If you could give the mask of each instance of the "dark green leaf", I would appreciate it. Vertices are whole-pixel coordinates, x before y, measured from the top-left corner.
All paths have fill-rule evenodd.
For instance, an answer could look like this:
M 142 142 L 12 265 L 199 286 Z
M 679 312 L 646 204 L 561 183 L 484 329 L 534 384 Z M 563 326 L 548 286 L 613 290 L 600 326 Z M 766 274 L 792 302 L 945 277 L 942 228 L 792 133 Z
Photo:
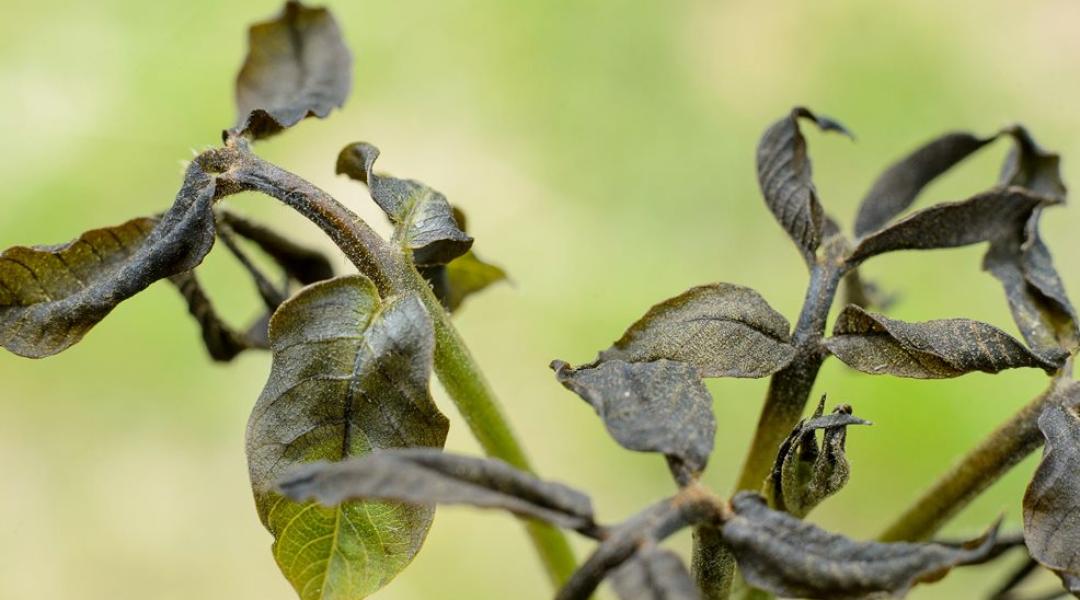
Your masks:
M 1039 427 L 1046 440 L 1045 454 L 1024 496 L 1024 526 L 1026 543 L 1032 556 L 1042 564 L 1058 573 L 1068 590 L 1075 595 L 1080 595 L 1080 502 L 1080 383 L 1062 380 L 1056 385 L 1049 402 L 1039 419 Z
M 269 323 L 273 362 L 270 376 L 249 420 L 247 438 L 249 468 L 259 516 L 275 538 L 273 553 L 281 569 L 303 598 L 361 598 L 384 585 L 407 565 L 418 550 L 432 521 L 433 509 L 409 504 L 374 502 L 347 502 L 333 508 L 295 502 L 273 491 L 276 482 L 297 465 L 322 460 L 339 461 L 381 449 L 423 446 L 440 447 L 446 438 L 447 421 L 432 402 L 428 388 L 434 349 L 433 326 L 419 299 L 412 295 L 382 301 L 371 281 L 362 276 L 344 276 L 309 286 L 281 306 Z
M 1064 201 L 1067 190 L 1060 174 L 1060 160 L 1058 154 L 1045 151 L 1036 143 L 1024 127 L 1016 125 L 1004 131 L 1014 138 L 1015 145 L 1006 158 L 1000 178 L 1000 183 L 1005 186 L 1017 186 L 1022 187 L 1056 202 Z
M 932 140 L 896 162 L 880 175 L 861 202 L 855 223 L 855 236 L 861 237 L 880 229 L 911 205 L 923 188 L 936 178 L 996 138 L 979 138 L 965 132 L 953 132 Z
M 280 15 L 273 19 L 255 24 L 249 29 L 247 57 L 237 77 L 236 88 L 237 122 L 236 131 L 255 139 L 266 138 L 294 125 L 306 117 L 324 118 L 334 109 L 344 104 L 352 85 L 352 58 L 334 18 L 326 8 L 309 8 L 296 1 L 288 1 Z
M 318 462 L 299 467 L 279 482 L 279 489 L 295 501 L 314 499 L 329 507 L 348 500 L 384 500 L 423 504 L 461 504 L 506 510 L 521 516 L 542 520 L 564 528 L 589 530 L 595 527 L 591 502 L 586 495 L 559 483 L 542 481 L 501 461 L 447 454 L 435 449 L 413 448 L 381 451 L 337 463 Z
M 644 363 L 629 363 L 619 360 L 606 361 L 594 367 L 574 369 L 562 361 L 554 361 L 551 365 L 559 382 L 590 404 L 602 419 L 608 431 L 620 445 L 630 450 L 661 453 L 667 456 L 673 471 L 682 480 L 703 471 L 713 447 L 716 424 L 712 409 L 712 399 L 694 366 L 663 359 Z
M 654 546 L 650 546 L 638 553 L 635 557 L 618 568 L 612 576 L 612 584 L 619 600 L 698 600 L 701 595 L 680 557 L 674 553 Z
M 421 273 L 431 284 L 436 295 L 444 306 L 451 312 L 457 311 L 466 298 L 485 289 L 493 284 L 507 279 L 507 274 L 503 269 L 480 259 L 473 251 L 469 251 L 445 265 L 435 265 L 421 268 Z
M 869 425 L 869 421 L 853 416 L 851 407 L 845 404 L 837 405 L 829 416 L 823 415 L 825 398 L 823 395 L 811 419 L 800 421 L 781 445 L 771 474 L 766 483 L 766 496 L 771 497 L 773 506 L 801 519 L 825 499 L 839 491 L 846 483 L 850 474 L 850 467 L 845 455 L 846 427 L 850 425 Z M 819 449 L 816 433 L 819 429 L 824 430 L 823 439 Z
M 836 131 L 850 135 L 842 125 L 828 118 L 816 116 L 805 108 L 797 107 L 787 116 L 773 124 L 762 136 L 757 149 L 757 166 L 758 180 L 766 203 L 778 221 L 796 243 L 808 264 L 814 264 L 815 253 L 823 238 L 826 218 L 812 179 L 811 163 L 807 153 L 807 146 L 798 124 L 799 117 L 809 119 L 826 131 Z
M 288 276 L 300 283 L 305 285 L 332 278 L 334 274 L 332 263 L 323 253 L 300 245 L 280 234 L 260 224 L 228 211 L 220 211 L 219 214 L 223 223 L 238 235 L 254 243 L 283 269 Z
M 600 354 L 599 361 L 620 360 L 631 362 L 644 362 L 663 358 L 692 364 L 704 377 L 762 377 L 770 375 L 788 365 L 795 355 L 787 320 L 769 306 L 757 292 L 749 288 L 725 283 L 717 283 L 692 288 L 686 292 L 652 307 L 642 318 L 632 325 L 614 345 Z
M 399 179 L 374 172 L 373 166 L 380 153 L 374 145 L 360 142 L 348 145 L 339 153 L 336 170 L 338 174 L 344 174 L 368 185 L 372 197 L 383 210 L 395 226 L 395 241 L 412 251 L 415 264 L 423 266 L 448 263 L 468 251 L 473 242 L 455 219 L 453 208 L 442 194 L 417 181 Z
M 953 567 L 980 562 L 993 547 L 996 528 L 982 538 L 962 547 L 933 544 L 857 542 L 825 531 L 785 513 L 769 509 L 761 495 L 741 491 L 732 501 L 734 516 L 723 525 L 723 536 L 734 552 L 741 573 L 754 586 L 784 597 L 843 599 L 857 598 L 881 592 L 902 596 L 917 583 L 938 580 Z
M 956 377 L 974 371 L 993 373 L 1012 368 L 1038 367 L 1051 374 L 1060 367 L 1064 356 L 1059 356 L 1053 361 L 1037 355 L 1000 329 L 981 322 L 965 319 L 948 319 L 914 323 L 904 322 L 869 313 L 855 306 L 847 306 L 838 318 L 831 338 L 824 341 L 827 349 L 849 366 L 865 373 L 927 379 Z
M 119 226 L 89 231 L 70 243 L 56 246 L 12 247 L 0 254 L 0 345 L 21 356 L 39 358 L 56 354 L 75 344 L 119 303 L 142 291 L 155 281 L 192 269 L 200 263 L 214 243 L 215 233 L 212 206 L 215 195 L 215 183 L 195 164 L 191 164 L 173 206 L 159 219 L 136 219 Z

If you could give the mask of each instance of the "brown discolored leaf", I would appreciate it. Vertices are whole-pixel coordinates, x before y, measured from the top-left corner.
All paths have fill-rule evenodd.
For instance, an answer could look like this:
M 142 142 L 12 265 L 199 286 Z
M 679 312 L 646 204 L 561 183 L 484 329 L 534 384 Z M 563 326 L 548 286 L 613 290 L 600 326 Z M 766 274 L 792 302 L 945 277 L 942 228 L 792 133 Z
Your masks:
M 757 171 L 759 184 L 766 203 L 777 220 L 798 246 L 808 265 L 815 262 L 815 253 L 823 238 L 826 218 L 812 179 L 811 164 L 807 151 L 806 141 L 799 128 L 798 119 L 804 118 L 812 121 L 825 131 L 836 131 L 850 136 L 849 132 L 840 124 L 828 118 L 816 116 L 806 108 L 796 107 L 785 117 L 776 122 L 763 134 L 757 149 Z
M 217 313 L 193 271 L 189 271 L 169 277 L 170 282 L 174 284 L 187 304 L 189 312 L 199 324 L 204 345 L 213 361 L 228 362 L 244 351 L 251 349 L 265 349 L 269 348 L 267 336 L 258 332 L 260 326 L 265 327 L 266 320 L 257 321 L 247 332 L 237 331 L 228 325 Z
M 712 409 L 712 398 L 694 367 L 684 363 L 662 359 L 653 362 L 630 363 L 620 360 L 607 361 L 595 366 L 574 369 L 564 362 L 556 360 L 551 365 L 560 383 L 590 404 L 602 419 L 608 431 L 620 445 L 630 450 L 663 453 L 668 459 L 673 471 L 682 483 L 704 469 L 713 446 L 716 424 Z
M 599 361 L 619 360 L 637 362 L 667 359 L 692 364 L 704 377 L 765 377 L 789 365 L 795 353 L 787 320 L 777 312 L 754 290 L 733 284 L 717 283 L 692 288 L 686 292 L 654 306 L 640 319 L 630 327 L 612 347 L 600 353 Z
M 302 284 L 309 284 L 332 278 L 335 274 L 329 258 L 319 251 L 302 246 L 269 228 L 230 211 L 219 211 L 220 219 L 231 231 L 253 243 L 280 266 L 289 277 Z
M 889 309 L 897 300 L 897 294 L 884 292 L 875 282 L 865 280 L 860 274 L 858 269 L 850 269 L 843 277 L 844 304 L 853 304 L 865 309 L 875 308 L 884 311 Z
M 215 195 L 215 182 L 194 162 L 189 168 L 173 206 L 158 219 L 135 219 L 119 226 L 89 231 L 70 243 L 56 246 L 12 247 L 0 254 L 0 345 L 21 357 L 40 358 L 56 354 L 75 344 L 121 302 L 142 291 L 155 281 L 192 269 L 200 263 L 214 243 L 215 233 L 212 206 Z
M 468 296 L 479 292 L 496 283 L 507 279 L 507 274 L 502 268 L 481 260 L 471 249 L 446 265 L 435 265 L 419 268 L 420 273 L 431 285 L 436 296 L 448 311 L 455 312 Z M 453 218 L 463 232 L 467 231 L 465 214 L 458 207 L 453 207 Z
M 334 109 L 344 104 L 352 86 L 352 58 L 334 18 L 327 9 L 306 7 L 299 2 L 290 0 L 276 18 L 250 26 L 248 38 L 248 54 L 236 80 L 237 133 L 257 139 L 269 137 L 311 116 L 325 118 Z
M 434 515 L 431 507 L 381 502 L 345 502 L 334 508 L 293 501 L 273 491 L 277 482 L 296 465 L 318 461 L 339 461 L 388 448 L 443 446 L 448 422 L 433 403 L 428 390 L 434 351 L 433 325 L 419 298 L 410 295 L 381 300 L 372 281 L 355 274 L 311 285 L 281 305 L 269 323 L 273 360 L 270 376 L 248 422 L 247 451 L 251 481 L 260 518 L 275 538 L 273 553 L 281 569 L 303 598 L 362 597 L 383 586 L 409 563 L 421 545 Z
M 673 552 L 653 546 L 640 551 L 632 560 L 625 563 L 614 572 L 611 581 L 617 596 L 620 600 L 698 600 L 701 595 L 681 558 Z
M 771 474 L 765 485 L 765 495 L 770 498 L 773 506 L 801 519 L 825 499 L 839 491 L 847 483 L 850 473 L 850 467 L 845 454 L 846 427 L 850 425 L 870 425 L 868 421 L 854 416 L 850 405 L 838 404 L 830 415 L 824 415 L 825 396 L 822 397 L 813 415 L 809 420 L 800 421 L 781 445 Z M 824 430 L 822 442 L 819 448 L 816 434 L 817 430 Z
M 456 221 L 453 209 L 442 194 L 417 181 L 400 179 L 375 173 L 372 167 L 380 152 L 374 145 L 360 142 L 348 145 L 339 153 L 336 171 L 368 185 L 371 196 L 387 215 L 395 227 L 394 237 L 402 246 L 411 250 L 415 264 L 422 266 L 445 264 L 466 253 L 473 243 L 473 238 L 464 233 L 463 224 Z
M 1051 374 L 1061 366 L 1064 356 L 1059 356 L 1053 361 L 1037 355 L 1001 330 L 988 324 L 966 319 L 946 319 L 915 323 L 908 323 L 869 313 L 856 306 L 847 306 L 838 318 L 832 336 L 825 341 L 826 348 L 850 367 L 869 374 L 887 374 L 903 377 L 930 379 L 955 377 L 974 371 L 993 373 L 1012 368 L 1038 367 Z
M 1051 400 L 1039 418 L 1039 427 L 1046 440 L 1044 455 L 1024 497 L 1024 524 L 1025 538 L 1030 554 L 1039 562 L 1059 575 L 1069 591 L 1080 598 L 1080 500 L 1080 383 L 1062 380 L 1055 386 Z
M 922 189 L 936 178 L 996 138 L 980 138 L 965 132 L 952 132 L 935 139 L 918 148 L 892 165 L 878 177 L 860 204 L 854 227 L 856 237 L 862 237 L 883 227 L 898 215 L 911 206 Z
M 1056 153 L 1048 152 L 1042 149 L 1023 126 L 1015 125 L 1005 129 L 1005 133 L 1013 137 L 1015 144 L 1006 158 L 999 180 L 1001 185 L 1022 187 L 1056 202 L 1064 201 L 1067 190 L 1060 173 L 1060 158 Z
M 805 598 L 854 599 L 877 593 L 887 593 L 900 597 L 917 583 L 939 580 L 953 567 L 980 562 L 994 547 L 996 527 L 985 536 L 962 547 L 934 544 L 857 542 L 823 530 L 785 513 L 769 509 L 761 495 L 742 491 L 732 499 L 734 514 L 723 526 L 723 535 L 735 554 L 740 571 L 751 585 L 781 596 Z
M 586 495 L 559 483 L 542 481 L 499 460 L 475 458 L 444 453 L 436 449 L 411 448 L 380 451 L 338 463 L 321 462 L 300 466 L 278 483 L 279 491 L 297 501 L 314 499 L 329 507 L 350 500 L 385 500 L 421 504 L 461 504 L 506 510 L 518 515 L 548 522 L 564 528 L 590 530 L 595 527 L 591 502 Z

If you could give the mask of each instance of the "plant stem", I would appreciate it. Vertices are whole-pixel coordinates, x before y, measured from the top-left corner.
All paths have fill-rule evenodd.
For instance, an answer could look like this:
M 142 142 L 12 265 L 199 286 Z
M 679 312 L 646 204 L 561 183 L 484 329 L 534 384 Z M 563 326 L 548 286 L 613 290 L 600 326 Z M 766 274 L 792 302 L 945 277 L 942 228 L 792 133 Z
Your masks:
M 735 563 L 734 556 L 724 543 L 719 529 L 713 525 L 700 524 L 693 529 L 693 547 L 691 565 L 694 578 L 701 593 L 702 600 L 727 600 L 731 595 Z

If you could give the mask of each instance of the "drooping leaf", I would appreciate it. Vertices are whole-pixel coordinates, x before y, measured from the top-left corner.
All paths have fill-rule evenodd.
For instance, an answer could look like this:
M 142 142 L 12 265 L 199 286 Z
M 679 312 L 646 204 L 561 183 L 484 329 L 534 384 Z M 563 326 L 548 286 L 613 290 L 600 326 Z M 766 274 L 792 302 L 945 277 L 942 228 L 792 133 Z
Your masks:
M 1054 202 L 1064 201 L 1067 190 L 1060 173 L 1060 157 L 1055 153 L 1046 151 L 1039 146 L 1024 127 L 1015 125 L 1004 131 L 1013 137 L 1015 144 L 1006 158 L 1000 177 L 1000 183 L 1005 186 L 1016 186 L 1025 188 Z
M 432 286 L 437 298 L 451 312 L 455 312 L 467 297 L 479 292 L 496 283 L 507 279 L 507 274 L 502 268 L 486 262 L 478 257 L 473 250 L 469 251 L 445 265 L 435 265 L 421 268 L 421 273 Z
M 316 250 L 302 246 L 269 228 L 229 211 L 220 211 L 219 215 L 223 223 L 239 236 L 251 241 L 279 265 L 289 277 L 304 285 L 332 278 L 334 274 L 333 266 L 328 258 L 322 253 Z
M 952 132 L 937 138 L 918 148 L 892 165 L 878 177 L 860 204 L 854 227 L 856 237 L 862 237 L 883 227 L 895 217 L 911 206 L 915 199 L 925 186 L 963 160 L 996 138 L 980 138 L 965 132 Z
M 946 319 L 915 323 L 908 323 L 869 313 L 855 306 L 847 306 L 838 318 L 832 336 L 825 341 L 826 348 L 851 368 L 870 374 L 887 374 L 903 377 L 930 379 L 955 377 L 974 371 L 993 373 L 1012 368 L 1037 367 L 1051 373 L 1061 366 L 1065 357 L 1062 353 L 1051 359 L 1037 355 L 1003 331 L 988 324 L 966 319 Z
M 843 599 L 852 599 L 883 592 L 901 597 L 916 583 L 938 580 L 953 567 L 980 562 L 993 547 L 996 528 L 982 538 L 962 547 L 935 544 L 856 542 L 804 522 L 786 513 L 769 509 L 761 495 L 742 491 L 731 500 L 735 515 L 723 525 L 723 535 L 735 554 L 741 574 L 754 586 L 784 597 Z
M 616 570 L 611 579 L 617 597 L 621 600 L 698 600 L 701 595 L 681 558 L 671 551 L 652 546 L 640 552 Z
M 170 282 L 174 284 L 187 304 L 189 312 L 199 325 L 204 345 L 213 361 L 228 362 L 244 351 L 251 349 L 265 349 L 269 348 L 267 335 L 258 333 L 255 329 L 262 323 L 265 327 L 265 321 L 259 321 L 246 332 L 236 330 L 229 326 L 217 313 L 193 271 L 189 271 L 169 277 Z
M 619 360 L 637 362 L 667 359 L 692 364 L 704 377 L 762 377 L 770 375 L 788 365 L 796 353 L 791 343 L 790 327 L 786 319 L 769 306 L 757 291 L 725 282 L 696 287 L 654 306 L 640 319 L 630 327 L 612 347 L 600 353 L 599 361 Z
M 352 86 L 352 58 L 334 18 L 326 8 L 309 8 L 297 1 L 289 0 L 278 17 L 250 26 L 248 38 L 248 54 L 236 80 L 237 132 L 258 139 L 269 137 L 311 116 L 324 118 L 334 109 L 344 104 Z
M 995 240 L 1010 235 L 1018 225 L 1026 222 L 1034 209 L 1049 204 L 1047 199 L 1017 187 L 994 189 L 960 202 L 943 203 L 916 212 L 861 239 L 853 250 L 848 260 L 849 265 L 856 265 L 873 256 L 897 250 L 923 250 L 956 247 Z
M 395 240 L 412 251 L 415 264 L 425 266 L 448 263 L 468 251 L 474 239 L 464 233 L 462 225 L 455 220 L 454 211 L 444 195 L 417 181 L 399 179 L 374 172 L 373 166 L 380 153 L 374 145 L 360 142 L 348 145 L 339 153 L 336 171 L 368 185 L 372 197 L 395 226 Z
M 1030 554 L 1043 565 L 1055 571 L 1062 579 L 1067 589 L 1075 595 L 1080 595 L 1080 382 L 1062 381 L 1056 385 L 1049 403 L 1039 418 L 1039 427 L 1046 440 L 1044 455 L 1024 497 L 1024 524 L 1025 538 Z
M 602 419 L 608 431 L 620 445 L 630 450 L 663 453 L 672 465 L 672 469 L 681 480 L 703 471 L 713 447 L 716 424 L 712 409 L 712 398 L 700 379 L 700 374 L 693 366 L 679 362 L 662 359 L 644 363 L 630 363 L 620 360 L 605 361 L 596 366 L 574 369 L 563 361 L 554 361 L 551 366 L 560 382 L 591 405 Z
M 428 387 L 434 351 L 433 326 L 419 299 L 411 295 L 381 301 L 372 281 L 360 275 L 336 278 L 309 286 L 281 306 L 271 320 L 269 329 L 273 361 L 270 376 L 248 422 L 247 447 L 250 475 L 260 518 L 275 538 L 273 553 L 281 569 L 303 599 L 347 599 L 362 597 L 380 588 L 412 561 L 430 525 L 434 509 L 408 504 L 377 502 L 346 502 L 332 508 L 292 501 L 274 491 L 275 484 L 296 465 L 322 460 L 339 461 L 381 449 L 424 446 L 442 447 L 448 422 L 432 403 Z
M 814 264 L 816 250 L 822 241 L 826 218 L 812 179 L 811 164 L 807 151 L 806 141 L 799 128 L 798 119 L 804 118 L 816 123 L 823 131 L 835 131 L 850 135 L 842 125 L 828 118 L 816 116 L 806 108 L 796 107 L 788 115 L 776 122 L 763 134 L 757 149 L 757 170 L 759 184 L 766 203 L 777 220 L 798 246 L 808 264 Z
M 422 504 L 461 504 L 506 510 L 515 514 L 548 522 L 569 529 L 589 529 L 595 526 L 591 501 L 585 494 L 559 483 L 542 481 L 499 460 L 475 458 L 445 453 L 435 449 L 411 448 L 380 451 L 338 463 L 319 462 L 302 466 L 287 475 L 277 486 L 284 494 L 297 501 L 314 499 L 327 506 L 333 506 L 349 500 L 386 500 Z
M 780 447 L 772 473 L 766 483 L 765 492 L 777 509 L 802 518 L 825 499 L 839 491 L 846 483 L 850 474 L 850 467 L 845 454 L 846 428 L 850 425 L 870 425 L 868 421 L 854 416 L 850 405 L 842 404 L 836 406 L 830 415 L 824 416 L 825 397 L 823 395 L 811 419 L 799 422 Z M 819 429 L 824 430 L 823 439 L 819 449 L 816 433 Z
M 215 182 L 194 163 L 189 168 L 173 206 L 158 219 L 135 219 L 119 226 L 89 231 L 70 243 L 56 246 L 12 247 L 0 254 L 0 345 L 18 355 L 39 358 L 57 354 L 76 343 L 121 302 L 142 291 L 155 281 L 192 269 L 200 263 L 214 243 L 215 233 L 212 206 L 215 195 Z

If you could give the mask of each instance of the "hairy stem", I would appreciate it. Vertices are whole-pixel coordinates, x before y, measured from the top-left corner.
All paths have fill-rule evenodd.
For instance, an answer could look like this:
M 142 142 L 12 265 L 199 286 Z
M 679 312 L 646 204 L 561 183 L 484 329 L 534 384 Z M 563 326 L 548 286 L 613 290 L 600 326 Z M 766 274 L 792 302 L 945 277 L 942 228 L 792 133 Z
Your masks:
M 692 573 L 701 593 L 702 600 L 727 600 L 731 595 L 735 563 L 734 556 L 724 542 L 718 528 L 710 525 L 697 525 L 693 531 L 693 548 L 691 562 Z

